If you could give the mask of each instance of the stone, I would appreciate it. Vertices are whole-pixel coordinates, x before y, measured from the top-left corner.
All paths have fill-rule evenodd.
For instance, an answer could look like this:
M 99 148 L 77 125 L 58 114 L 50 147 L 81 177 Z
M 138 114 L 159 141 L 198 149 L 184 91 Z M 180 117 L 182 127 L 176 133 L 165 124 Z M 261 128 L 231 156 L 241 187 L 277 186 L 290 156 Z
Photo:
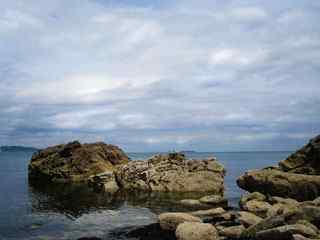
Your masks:
M 165 230 L 169 230 L 173 231 L 176 230 L 177 226 L 182 223 L 187 222 L 202 222 L 200 218 L 186 213 L 163 213 L 158 216 L 158 217 L 161 229 Z
M 200 210 L 192 212 L 190 212 L 191 215 L 202 218 L 205 217 L 215 217 L 220 216 L 226 213 L 226 210 L 222 209 L 224 208 L 218 207 L 220 208 L 216 208 L 205 210 Z
M 228 202 L 225 198 L 220 195 L 207 195 L 209 196 L 205 196 L 199 199 L 200 202 L 204 204 L 216 206 L 221 206 L 226 207 L 228 206 Z
M 252 213 L 244 211 L 239 211 L 238 214 L 238 219 L 241 224 L 246 227 L 251 227 L 249 226 L 255 225 L 262 221 L 262 218 L 259 217 Z
M 88 144 L 81 144 L 77 141 L 69 143 L 55 146 L 40 150 L 33 155 L 28 167 L 30 180 L 35 180 L 40 179 L 55 182 L 75 182 L 86 181 L 93 175 L 99 174 L 108 171 L 113 171 L 116 167 L 129 162 L 128 156 L 117 146 L 106 144 L 101 142 Z
M 239 205 L 242 210 L 245 203 L 246 203 L 251 200 L 265 201 L 266 200 L 266 196 L 261 193 L 257 192 L 253 192 L 242 196 L 239 202 Z
M 236 180 L 239 187 L 248 191 L 258 191 L 263 193 L 281 197 L 288 198 L 287 197 L 295 199 L 299 201 L 312 200 L 320 195 L 320 176 L 290 173 L 277 170 L 267 169 L 262 170 L 249 171 Z
M 320 157 L 320 135 L 318 135 L 318 136 L 310 140 L 309 143 L 294 153 L 292 154 L 286 159 L 280 162 L 279 165 L 282 171 L 294 173 L 313 175 L 320 175 L 320 163 L 319 165 Z
M 102 191 L 113 194 L 120 190 L 120 189 L 116 181 L 115 176 L 113 172 L 108 171 L 97 175 L 95 175 L 93 176 L 88 179 L 88 185 L 94 189 L 99 192 Z
M 202 203 L 198 200 L 192 199 L 183 199 L 185 200 L 180 200 L 180 204 L 186 207 L 201 209 L 208 209 L 213 207 L 207 204 Z
M 120 167 L 115 171 L 117 181 L 121 188 L 129 190 L 155 191 L 164 192 L 209 192 L 213 194 L 223 195 L 224 191 L 224 179 L 225 171 L 222 165 L 220 165 L 216 159 L 198 160 L 187 160 L 183 154 L 177 153 L 171 153 L 167 155 L 157 155 L 146 161 L 132 161 L 127 164 Z
M 293 234 L 299 234 L 306 237 L 315 237 L 318 235 L 317 234 L 313 229 L 302 224 L 295 224 L 293 225 L 287 225 L 269 229 L 257 232 L 255 236 L 255 239 L 260 240 L 279 240 L 292 239 Z
M 203 223 L 183 222 L 185 223 L 179 224 L 179 225 L 176 230 L 176 236 L 177 240 L 219 240 L 219 236 L 217 231 L 213 225 L 205 223 L 204 223 Z
M 281 204 L 293 206 L 298 206 L 299 204 L 299 202 L 297 200 L 289 198 L 284 198 L 275 196 L 270 198 L 270 203 L 275 204 L 279 203 Z
M 242 233 L 245 229 L 246 228 L 242 225 L 236 225 L 238 226 L 234 226 L 223 228 L 219 231 L 219 235 L 222 236 L 224 236 L 228 238 L 234 239 L 238 239 L 240 238 Z
M 320 196 L 320 135 L 308 141 L 309 143 L 291 155 L 286 159 L 279 162 L 279 167 L 275 168 L 274 167 L 251 171 L 246 172 L 246 173 L 238 178 L 237 182 L 238 186 L 250 192 L 254 192 L 257 191 L 262 193 L 285 198 L 292 198 L 299 201 L 313 200 Z
M 255 214 L 256 215 L 260 217 L 265 217 L 267 216 L 267 212 L 272 208 L 272 204 L 271 206 L 268 202 L 266 202 L 255 200 L 251 200 L 247 202 L 242 206 L 242 209 Z
M 299 234 L 293 234 L 292 239 L 293 240 L 312 240 L 309 238 L 307 238 Z

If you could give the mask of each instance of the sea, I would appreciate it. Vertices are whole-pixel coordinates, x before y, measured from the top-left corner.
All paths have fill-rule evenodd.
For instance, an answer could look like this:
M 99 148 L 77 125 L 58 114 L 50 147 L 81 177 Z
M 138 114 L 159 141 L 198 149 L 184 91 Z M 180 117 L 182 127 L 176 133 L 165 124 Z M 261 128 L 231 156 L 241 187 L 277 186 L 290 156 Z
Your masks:
M 111 195 L 94 192 L 86 186 L 54 185 L 28 183 L 27 167 L 32 155 L 32 151 L 16 151 L 14 152 L 0 152 L 0 240 L 7 240 L 25 239 L 32 240 L 70 240 L 82 238 L 97 237 L 103 239 L 119 239 L 117 232 L 121 232 L 157 222 L 157 214 L 166 211 L 179 211 L 178 199 L 196 197 L 194 196 L 178 196 L 174 194 L 164 194 L 148 193 Z M 186 154 L 189 159 L 202 159 L 214 156 L 225 166 L 227 172 L 225 179 L 226 195 L 232 207 L 236 207 L 240 197 L 244 192 L 236 186 L 236 179 L 248 170 L 274 165 L 279 161 L 286 158 L 291 152 L 223 152 L 207 153 L 191 152 Z M 147 159 L 157 153 L 128 153 L 129 157 L 133 160 Z

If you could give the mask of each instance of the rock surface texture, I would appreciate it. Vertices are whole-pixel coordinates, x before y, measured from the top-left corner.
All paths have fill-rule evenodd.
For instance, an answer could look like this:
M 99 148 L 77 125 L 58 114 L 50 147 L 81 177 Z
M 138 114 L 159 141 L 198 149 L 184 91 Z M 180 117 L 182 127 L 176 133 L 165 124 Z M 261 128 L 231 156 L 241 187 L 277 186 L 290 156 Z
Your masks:
M 200 160 L 187 160 L 183 154 L 179 153 L 171 153 L 167 155 L 158 155 L 146 161 L 132 161 L 127 164 L 120 167 L 115 171 L 117 181 L 121 188 L 128 190 L 158 191 L 167 192 L 210 192 L 214 194 L 223 195 L 224 191 L 224 179 L 225 171 L 223 166 L 219 164 L 216 159 Z
M 113 171 L 116 166 L 127 163 L 129 161 L 128 157 L 121 149 L 116 146 L 103 143 L 102 142 L 89 144 L 81 144 L 77 141 L 63 145 L 59 145 L 47 148 L 39 151 L 34 154 L 29 165 L 29 178 L 31 179 L 44 178 L 53 182 L 73 182 L 86 181 L 90 176 L 102 173 L 108 171 Z
M 278 167 L 272 167 L 260 170 L 256 170 L 247 172 L 237 180 L 238 186 L 246 190 L 251 192 L 255 191 L 276 196 L 293 198 L 300 201 L 311 200 L 319 196 L 320 196 L 320 135 L 312 139 L 311 139 L 309 143 L 286 159 L 280 162 Z
M 177 238 L 177 240 L 219 240 L 219 236 L 217 231 L 214 226 L 210 224 L 202 223 L 185 222 L 185 223 L 180 224 L 177 228 L 175 234 Z

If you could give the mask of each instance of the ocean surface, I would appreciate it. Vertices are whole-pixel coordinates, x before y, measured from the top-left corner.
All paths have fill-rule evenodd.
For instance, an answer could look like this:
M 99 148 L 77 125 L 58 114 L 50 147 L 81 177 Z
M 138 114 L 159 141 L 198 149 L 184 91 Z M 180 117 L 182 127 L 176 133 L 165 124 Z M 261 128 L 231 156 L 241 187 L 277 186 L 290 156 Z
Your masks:
M 178 210 L 178 206 L 172 203 L 180 196 L 169 194 L 160 195 L 156 194 L 141 194 L 134 196 L 126 196 L 122 195 L 112 196 L 93 192 L 85 186 L 45 185 L 36 185 L 28 183 L 27 172 L 27 166 L 33 152 L 0 152 L 0 239 L 21 239 L 48 240 L 77 239 L 83 237 L 100 237 L 104 239 L 119 239 L 116 233 L 155 222 L 158 213 L 165 211 L 171 211 Z M 225 166 L 227 173 L 225 179 L 226 195 L 232 206 L 236 206 L 240 196 L 243 192 L 236 185 L 236 179 L 247 170 L 256 169 L 275 164 L 288 156 L 291 152 L 218 152 L 216 153 L 193 153 L 187 154 L 187 158 L 200 159 L 215 156 Z M 129 153 L 132 160 L 150 158 L 154 153 Z M 192 198 L 193 196 L 182 196 Z

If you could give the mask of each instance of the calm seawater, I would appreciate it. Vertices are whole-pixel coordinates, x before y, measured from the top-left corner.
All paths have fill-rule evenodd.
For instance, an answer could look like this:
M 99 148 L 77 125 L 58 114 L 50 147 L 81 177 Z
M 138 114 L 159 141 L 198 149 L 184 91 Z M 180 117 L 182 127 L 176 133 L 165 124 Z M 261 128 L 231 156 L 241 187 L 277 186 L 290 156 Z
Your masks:
M 39 240 L 64 239 L 77 239 L 81 237 L 97 236 L 106 239 L 113 239 L 109 234 L 122 229 L 149 224 L 156 221 L 157 213 L 170 210 L 179 210 L 171 203 L 182 196 L 153 194 L 149 195 L 142 194 L 131 196 L 121 194 L 116 196 L 94 193 L 89 189 L 83 186 L 47 185 L 36 185 L 28 183 L 27 174 L 27 165 L 31 157 L 32 152 L 0 152 L 0 239 L 35 239 Z M 188 158 L 198 159 L 216 156 L 225 167 L 227 171 L 225 182 L 227 199 L 235 206 L 242 192 L 237 186 L 235 180 L 248 169 L 256 169 L 275 164 L 288 156 L 290 152 L 240 152 L 238 153 L 197 153 L 187 154 Z M 145 159 L 151 156 L 155 153 L 129 153 L 130 159 Z M 183 196 L 185 198 L 195 196 Z

